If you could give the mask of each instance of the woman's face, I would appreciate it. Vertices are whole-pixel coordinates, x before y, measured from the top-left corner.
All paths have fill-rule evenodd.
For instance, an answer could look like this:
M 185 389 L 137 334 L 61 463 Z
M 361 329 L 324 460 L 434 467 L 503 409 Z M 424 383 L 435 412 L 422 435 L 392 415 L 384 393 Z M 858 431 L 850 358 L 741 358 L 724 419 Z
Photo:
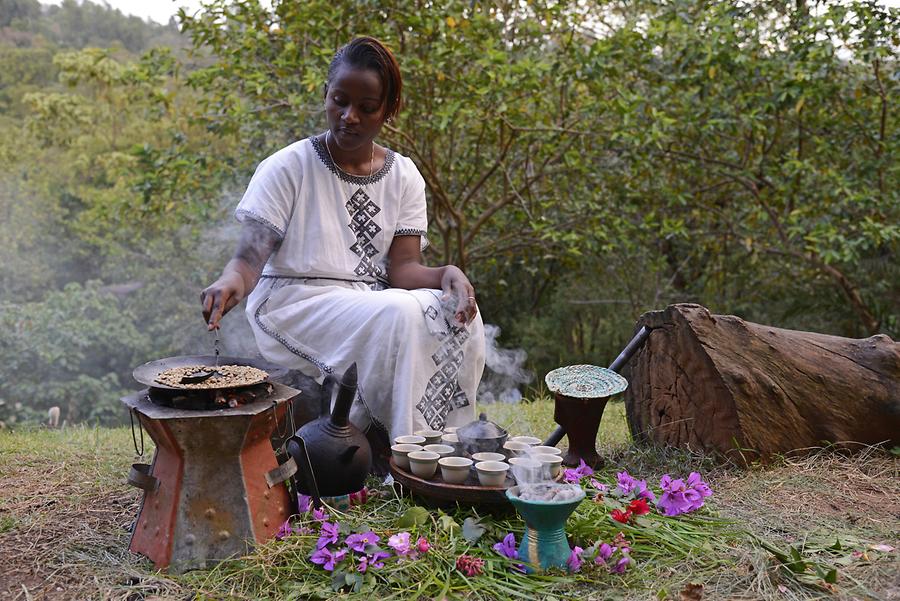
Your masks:
M 326 92 L 325 105 L 326 116 L 333 143 L 343 151 L 352 151 L 364 147 L 368 149 L 384 123 L 383 115 L 382 86 L 378 73 L 370 69 L 360 69 L 343 64 L 338 68 Z

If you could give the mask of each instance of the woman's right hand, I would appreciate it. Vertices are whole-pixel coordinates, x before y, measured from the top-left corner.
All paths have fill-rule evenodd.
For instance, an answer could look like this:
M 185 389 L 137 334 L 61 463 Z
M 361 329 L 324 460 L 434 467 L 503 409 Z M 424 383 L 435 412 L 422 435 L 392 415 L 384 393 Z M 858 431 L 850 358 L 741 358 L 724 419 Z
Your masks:
M 203 308 L 203 315 L 208 325 L 208 330 L 218 329 L 221 318 L 245 297 L 245 282 L 241 274 L 235 270 L 226 270 L 216 281 L 201 292 L 201 301 Z

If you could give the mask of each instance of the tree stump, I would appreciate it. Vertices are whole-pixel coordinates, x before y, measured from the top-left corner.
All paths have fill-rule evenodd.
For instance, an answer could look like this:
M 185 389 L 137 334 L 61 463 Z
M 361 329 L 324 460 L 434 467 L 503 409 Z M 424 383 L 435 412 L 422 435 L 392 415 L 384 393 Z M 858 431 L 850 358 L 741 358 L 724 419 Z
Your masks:
M 832 443 L 900 444 L 900 345 L 884 335 L 855 339 L 778 328 L 747 322 L 735 316 L 712 315 L 705 307 L 692 304 L 680 304 L 644 314 L 636 326 L 653 328 L 645 346 L 632 358 L 625 399 L 629 427 L 635 440 L 735 455 L 746 461 L 795 450 Z

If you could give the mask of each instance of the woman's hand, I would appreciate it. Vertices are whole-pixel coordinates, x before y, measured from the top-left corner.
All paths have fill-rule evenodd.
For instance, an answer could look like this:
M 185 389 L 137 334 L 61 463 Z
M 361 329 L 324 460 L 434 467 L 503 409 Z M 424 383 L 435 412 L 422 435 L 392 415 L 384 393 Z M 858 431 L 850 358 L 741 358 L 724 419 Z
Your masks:
M 455 319 L 461 325 L 470 324 L 478 312 L 474 288 L 464 273 L 458 267 L 451 265 L 446 265 L 441 280 L 444 299 L 456 299 Z
M 203 315 L 208 325 L 209 331 L 218 328 L 221 318 L 245 297 L 245 284 L 243 276 L 238 271 L 226 269 L 220 278 L 201 292 L 201 301 L 203 308 Z

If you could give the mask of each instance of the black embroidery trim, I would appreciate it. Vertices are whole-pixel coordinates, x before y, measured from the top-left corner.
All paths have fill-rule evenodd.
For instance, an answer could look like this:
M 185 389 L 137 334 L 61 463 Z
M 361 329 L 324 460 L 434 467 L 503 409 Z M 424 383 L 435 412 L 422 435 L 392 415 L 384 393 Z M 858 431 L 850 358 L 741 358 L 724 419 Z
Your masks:
M 424 230 L 412 228 L 402 228 L 395 231 L 394 236 L 417 235 L 424 236 L 428 233 Z
M 237 209 L 235 212 L 235 218 L 242 222 L 243 218 L 248 218 L 261 224 L 266 226 L 279 235 L 282 240 L 285 236 L 285 231 L 278 227 L 273 223 L 257 214 L 245 209 Z
M 376 172 L 369 176 L 359 176 L 345 173 L 335 165 L 324 146 L 317 136 L 311 136 L 309 139 L 319 158 L 328 169 L 335 175 L 342 180 L 352 184 L 360 186 L 369 184 L 373 184 L 384 178 L 388 173 L 392 167 L 395 157 L 394 150 L 386 149 L 386 153 L 384 165 Z

